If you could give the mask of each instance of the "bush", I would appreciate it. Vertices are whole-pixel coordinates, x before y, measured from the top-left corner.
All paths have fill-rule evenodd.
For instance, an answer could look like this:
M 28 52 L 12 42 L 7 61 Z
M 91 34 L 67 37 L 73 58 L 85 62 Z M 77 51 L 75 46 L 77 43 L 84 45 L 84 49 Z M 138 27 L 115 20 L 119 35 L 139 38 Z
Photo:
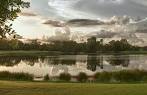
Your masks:
M 71 79 L 71 75 L 67 73 L 62 73 L 59 75 L 59 79 L 63 81 L 70 81 Z
M 94 76 L 94 78 L 97 80 L 95 81 L 102 82 L 111 82 L 112 76 L 110 75 L 113 75 L 109 72 L 103 72 L 99 73 L 96 73 Z
M 33 75 L 26 73 L 12 73 L 5 71 L 1 72 L 0 73 L 0 80 L 20 80 L 27 81 L 25 80 L 29 81 L 32 81 L 33 79 Z
M 95 81 L 96 80 L 99 79 L 100 73 L 98 71 L 94 76 Z
M 46 81 L 50 80 L 50 78 L 48 74 L 44 76 L 44 80 Z
M 124 71 L 112 72 L 106 72 L 96 73 L 94 76 L 95 80 L 98 82 L 143 82 L 147 81 L 147 71 L 139 70 L 122 70 Z
M 87 74 L 82 72 L 78 74 L 80 75 L 77 76 L 77 80 L 80 82 L 86 82 L 88 78 L 88 76 L 86 75 Z
M 123 82 L 138 82 L 146 80 L 145 79 L 146 76 L 147 78 L 147 72 L 138 70 L 131 70 L 133 71 L 129 70 L 122 70 L 124 71 L 115 72 L 113 73 L 113 77 L 116 81 Z

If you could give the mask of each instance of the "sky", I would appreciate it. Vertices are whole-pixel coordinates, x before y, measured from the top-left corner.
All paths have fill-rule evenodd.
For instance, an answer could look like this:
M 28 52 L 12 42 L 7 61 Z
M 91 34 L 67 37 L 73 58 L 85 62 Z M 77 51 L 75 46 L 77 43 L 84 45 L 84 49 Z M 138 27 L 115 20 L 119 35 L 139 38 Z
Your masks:
M 48 36 L 52 39 L 60 38 L 64 39 L 80 39 L 86 37 L 90 35 L 94 35 L 98 37 L 103 36 L 107 36 L 103 38 L 111 38 L 108 36 L 113 35 L 115 35 L 110 37 L 113 38 L 125 38 L 134 41 L 135 38 L 136 42 L 144 43 L 146 40 L 146 30 L 145 26 L 147 25 L 147 0 L 26 0 L 30 2 L 31 6 L 31 7 L 27 9 L 23 9 L 22 13 L 18 15 L 20 16 L 13 22 L 13 27 L 19 35 L 23 36 L 25 38 L 41 38 L 44 36 Z M 129 19 L 128 23 L 122 24 L 112 24 L 106 25 L 106 24 L 99 26 L 100 25 L 94 26 L 92 25 L 87 27 L 87 26 L 74 27 L 70 26 L 55 27 L 52 23 L 48 23 L 44 24 L 46 22 L 53 21 L 57 21 L 57 23 L 61 24 L 61 22 L 65 22 L 70 20 L 72 19 L 86 19 L 99 20 L 103 22 L 109 22 L 114 21 L 116 22 L 125 21 Z M 138 33 L 137 29 L 138 30 L 142 31 Z M 122 18 L 117 18 L 120 17 Z

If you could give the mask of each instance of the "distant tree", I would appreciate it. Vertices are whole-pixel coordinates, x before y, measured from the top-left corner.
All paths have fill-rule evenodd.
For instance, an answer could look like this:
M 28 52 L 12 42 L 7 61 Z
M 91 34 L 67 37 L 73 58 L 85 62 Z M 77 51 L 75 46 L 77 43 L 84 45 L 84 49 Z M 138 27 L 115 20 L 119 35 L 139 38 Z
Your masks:
M 9 34 L 10 35 L 14 33 L 14 29 L 13 31 L 11 27 L 12 25 L 13 24 L 9 24 L 8 25 L 9 21 L 13 21 L 14 20 L 18 17 L 18 13 L 22 12 L 21 11 L 21 8 L 27 8 L 29 7 L 29 3 L 28 2 L 24 2 L 24 0 L 1 0 L 0 3 L 0 37 L 2 38 L 6 38 L 6 34 Z
M 19 46 L 19 41 L 16 39 L 12 39 L 14 40 L 9 41 L 9 47 L 13 50 L 15 50 L 19 48 L 18 44 Z
M 96 48 L 97 44 L 96 39 L 96 37 L 92 37 L 88 39 L 87 42 L 87 51 L 91 53 L 95 53 L 97 49 Z
M 40 47 L 40 41 L 39 43 L 37 39 L 35 39 L 31 41 L 30 45 L 30 49 L 36 50 L 37 48 L 39 51 Z
M 114 40 L 110 41 L 108 45 L 110 47 L 107 47 L 108 50 L 109 48 L 109 50 L 118 52 L 119 51 L 129 51 L 131 48 L 131 46 L 126 39 L 123 39 L 119 41 L 118 40 L 116 41 Z
M 97 51 L 103 51 L 104 47 L 103 46 L 103 39 L 100 39 L 101 40 L 96 42 L 97 47 L 96 45 Z

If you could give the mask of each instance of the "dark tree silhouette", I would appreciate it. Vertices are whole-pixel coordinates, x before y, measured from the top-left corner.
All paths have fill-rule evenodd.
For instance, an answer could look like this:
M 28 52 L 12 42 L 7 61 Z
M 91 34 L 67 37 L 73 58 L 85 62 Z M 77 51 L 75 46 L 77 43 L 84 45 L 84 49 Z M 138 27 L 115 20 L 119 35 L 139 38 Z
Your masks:
M 22 1 L 24 0 L 1 0 L 0 3 L 0 34 L 1 38 L 6 38 L 6 34 L 9 34 L 10 35 L 14 33 L 14 29 L 13 31 L 11 27 L 12 25 L 13 24 L 8 24 L 9 21 L 13 21 L 14 20 L 18 17 L 18 13 L 22 12 L 21 11 L 21 8 L 27 8 L 29 7 L 29 3 L 27 2 Z

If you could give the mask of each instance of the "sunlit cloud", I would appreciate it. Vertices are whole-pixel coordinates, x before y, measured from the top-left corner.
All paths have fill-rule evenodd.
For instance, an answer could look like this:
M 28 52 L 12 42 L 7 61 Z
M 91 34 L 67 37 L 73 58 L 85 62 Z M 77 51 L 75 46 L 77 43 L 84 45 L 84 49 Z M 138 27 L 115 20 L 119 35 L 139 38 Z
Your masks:
M 75 40 L 79 39 L 83 41 L 84 38 L 84 40 L 88 37 L 92 36 L 96 36 L 98 38 L 112 39 L 123 38 L 129 39 L 131 43 L 132 41 L 136 42 L 145 43 L 144 40 L 145 41 L 147 42 L 145 37 L 147 28 L 147 19 L 143 19 L 147 17 L 147 1 L 145 0 L 29 0 L 32 6 L 28 9 L 23 10 L 19 17 L 15 21 L 13 26 L 17 33 L 26 38 L 42 38 L 43 35 L 47 36 L 51 40 L 68 40 L 70 39 Z M 71 32 L 65 32 L 66 28 L 67 26 L 70 31 Z M 85 26 L 85 23 L 89 23 L 87 24 Z

